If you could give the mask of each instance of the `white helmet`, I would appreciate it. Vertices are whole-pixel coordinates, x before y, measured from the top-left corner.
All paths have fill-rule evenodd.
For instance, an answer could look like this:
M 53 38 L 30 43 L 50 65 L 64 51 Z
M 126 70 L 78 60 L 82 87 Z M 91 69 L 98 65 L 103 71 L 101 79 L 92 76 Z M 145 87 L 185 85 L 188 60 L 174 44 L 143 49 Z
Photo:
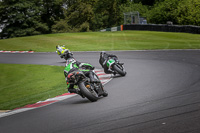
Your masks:
M 71 63 L 73 63 L 77 61 L 73 58 L 70 58 L 66 60 L 66 65 L 64 66 L 67 66 Z

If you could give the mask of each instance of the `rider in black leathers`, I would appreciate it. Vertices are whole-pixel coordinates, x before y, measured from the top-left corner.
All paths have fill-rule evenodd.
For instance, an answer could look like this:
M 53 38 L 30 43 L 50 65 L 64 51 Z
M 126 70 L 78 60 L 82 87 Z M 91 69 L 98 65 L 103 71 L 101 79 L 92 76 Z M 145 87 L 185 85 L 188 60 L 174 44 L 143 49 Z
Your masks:
M 118 60 L 117 56 L 112 54 L 108 54 L 104 51 L 103 50 L 100 54 L 100 57 L 99 62 L 104 69 L 104 72 L 107 74 L 115 73 L 114 74 L 116 73 L 110 69 L 112 68 L 108 68 L 106 63 L 108 63 L 106 62 L 110 59 L 109 58 L 115 59 L 113 60 Z

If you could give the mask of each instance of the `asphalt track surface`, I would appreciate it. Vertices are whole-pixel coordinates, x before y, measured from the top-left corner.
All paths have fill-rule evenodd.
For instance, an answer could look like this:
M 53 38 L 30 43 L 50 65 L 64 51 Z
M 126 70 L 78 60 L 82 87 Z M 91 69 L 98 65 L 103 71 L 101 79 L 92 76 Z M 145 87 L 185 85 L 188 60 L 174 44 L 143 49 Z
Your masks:
M 117 55 L 120 61 L 125 63 L 127 74 L 125 77 L 116 77 L 104 86 L 109 93 L 108 97 L 99 99 L 97 102 L 90 103 L 87 99 L 82 99 L 79 95 L 47 106 L 0 118 L 0 132 L 3 133 L 83 133 L 165 133 L 200 133 L 200 50 L 173 50 L 171 51 L 132 51 L 110 52 Z M 2 53 L 0 56 L 0 63 L 34 64 L 59 65 L 64 65 L 64 62 L 54 53 L 10 54 Z M 74 52 L 75 58 L 80 61 L 85 62 L 89 62 L 97 68 L 101 68 L 98 62 L 99 56 L 99 52 Z

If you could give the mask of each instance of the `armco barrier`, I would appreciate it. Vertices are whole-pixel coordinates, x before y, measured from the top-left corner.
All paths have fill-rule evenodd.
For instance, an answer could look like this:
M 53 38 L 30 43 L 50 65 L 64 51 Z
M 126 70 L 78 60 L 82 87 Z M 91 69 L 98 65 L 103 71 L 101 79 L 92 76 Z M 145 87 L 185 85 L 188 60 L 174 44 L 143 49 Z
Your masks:
M 153 31 L 157 31 L 172 32 L 182 32 L 189 33 L 200 34 L 200 26 L 184 25 L 172 25 L 156 24 L 128 24 L 130 25 L 126 24 L 128 25 L 123 25 L 123 30 L 140 30 Z

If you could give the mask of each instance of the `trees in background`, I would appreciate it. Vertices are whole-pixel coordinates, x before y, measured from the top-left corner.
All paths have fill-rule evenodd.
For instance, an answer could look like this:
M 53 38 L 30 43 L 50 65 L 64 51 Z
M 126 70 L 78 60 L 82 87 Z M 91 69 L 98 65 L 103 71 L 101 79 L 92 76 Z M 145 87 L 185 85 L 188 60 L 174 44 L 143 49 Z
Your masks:
M 48 27 L 48 33 L 51 33 L 52 31 L 52 26 L 56 23 L 54 22 L 60 19 L 64 18 L 64 11 L 63 4 L 63 0 L 37 0 L 40 1 L 40 5 L 37 5 L 43 8 L 41 14 L 41 19 L 44 24 L 45 22 Z
M 200 0 L 33 0 L 29 1 L 25 0 L 0 0 L 0 27 L 2 27 L 1 38 L 8 38 L 12 37 L 25 36 L 50 33 L 71 32 L 97 31 L 97 30 L 123 24 L 124 17 L 123 12 L 139 11 L 141 16 L 146 17 L 149 23 L 162 24 L 166 24 L 167 21 L 171 21 L 175 24 L 184 25 L 196 25 L 200 26 Z
M 177 12 L 176 16 L 177 20 L 177 24 L 186 25 L 196 25 L 200 26 L 200 1 L 198 0 L 182 0 L 184 1 L 180 2 L 177 8 L 177 9 L 176 13 Z
M 94 19 L 93 29 L 100 29 L 115 26 L 123 24 L 123 19 L 122 14 L 123 16 L 123 12 L 120 7 L 120 6 L 127 3 L 129 1 L 127 0 L 98 0 L 95 6 L 94 7 L 95 16 Z
M 148 5 L 144 5 L 140 2 L 141 3 L 137 3 L 129 2 L 129 3 L 121 5 L 120 7 L 123 12 L 127 12 L 138 11 L 140 15 L 141 16 L 147 17 L 146 16 L 148 15 L 149 9 L 150 9 Z M 121 15 L 124 17 L 122 13 Z
M 176 24 L 177 24 L 176 16 L 177 12 L 176 13 L 177 9 L 177 5 L 180 3 L 178 2 L 183 0 L 164 0 L 166 1 L 156 3 L 148 15 L 148 21 L 152 23 L 161 24 L 166 24 L 167 21 L 171 21 Z
M 129 1 L 127 0 L 76 0 L 76 2 L 69 0 L 67 0 L 65 4 L 67 7 L 65 10 L 65 19 L 61 19 L 59 22 L 58 20 L 54 26 L 53 24 L 53 32 L 61 32 L 65 31 L 66 32 L 73 31 L 77 32 L 78 31 L 95 31 L 104 28 L 120 25 L 123 23 L 123 12 L 120 7 L 120 5 L 125 4 Z
M 141 3 L 142 5 L 146 5 L 153 6 L 156 2 L 158 0 L 131 0 L 135 3 Z
M 148 15 L 148 18 L 149 22 L 159 24 L 166 24 L 167 21 L 171 21 L 175 24 L 182 25 L 195 25 L 200 26 L 200 1 L 198 0 L 165 0 L 154 5 L 154 6 Z
M 42 22 L 41 15 L 43 9 L 34 2 L 33 1 L 19 0 L 6 0 L 2 2 L 0 6 L 0 15 L 1 13 L 0 20 L 0 24 L 4 27 L 2 32 L 1 37 L 12 37 L 25 36 L 38 34 L 45 33 L 48 31 L 48 28 L 46 24 Z
M 63 17 L 62 0 L 33 0 L 29 1 L 25 0 L 2 0 L 0 3 L 0 15 L 1 13 L 0 20 L 0 24 L 3 28 L 2 32 L 1 33 L 1 38 L 6 38 L 24 36 L 34 35 L 41 34 L 51 33 L 51 28 L 53 24 L 54 24 L 56 19 Z
M 77 0 L 76 3 L 73 4 L 66 9 L 65 18 L 67 20 L 68 24 L 71 28 L 72 31 L 82 31 L 80 32 L 89 31 L 90 29 L 90 27 L 94 18 L 94 14 L 93 7 L 96 2 L 95 0 L 85 1 L 87 0 Z

